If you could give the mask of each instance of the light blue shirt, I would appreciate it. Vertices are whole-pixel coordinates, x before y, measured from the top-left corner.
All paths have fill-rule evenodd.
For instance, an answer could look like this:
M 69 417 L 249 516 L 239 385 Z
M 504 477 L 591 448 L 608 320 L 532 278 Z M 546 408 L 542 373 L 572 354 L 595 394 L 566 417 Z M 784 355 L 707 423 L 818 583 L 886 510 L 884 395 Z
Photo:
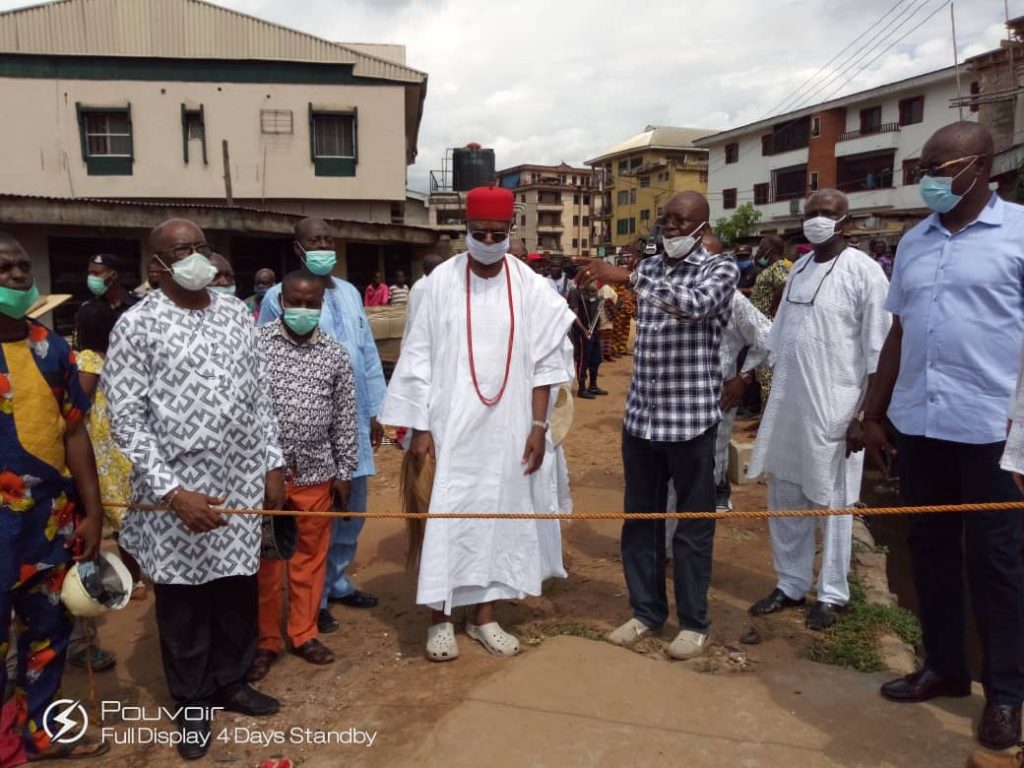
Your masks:
M 971 444 L 985 444 L 1005 441 L 1008 404 L 1015 389 L 1024 333 L 1024 208 L 994 196 L 972 224 L 951 235 L 935 213 L 910 230 L 900 243 L 885 308 L 899 317 L 903 329 L 900 370 L 887 416 L 903 434 Z
M 385 395 L 386 385 L 378 352 L 359 292 L 351 283 L 333 277 L 334 290 L 326 290 L 319 327 L 332 338 L 343 345 L 349 354 L 355 375 L 358 419 L 358 450 L 359 462 L 353 478 L 376 474 L 370 437 L 370 421 L 379 411 Z M 269 289 L 261 304 L 258 326 L 274 321 L 282 314 L 280 303 L 281 284 L 279 283 Z

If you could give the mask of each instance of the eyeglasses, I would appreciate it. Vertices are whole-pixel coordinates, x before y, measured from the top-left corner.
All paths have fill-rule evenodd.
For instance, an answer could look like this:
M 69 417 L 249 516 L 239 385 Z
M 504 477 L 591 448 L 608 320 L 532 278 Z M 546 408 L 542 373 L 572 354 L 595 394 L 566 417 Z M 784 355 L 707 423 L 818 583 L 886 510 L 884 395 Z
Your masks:
M 195 252 L 197 252 L 207 257 L 211 256 L 213 252 L 212 246 L 205 242 L 197 243 L 182 243 L 166 249 L 155 252 L 160 255 L 169 254 L 179 260 L 185 258 Z
M 978 159 L 981 155 L 975 154 L 954 159 L 938 164 L 933 164 L 926 167 L 919 167 L 913 171 L 913 179 L 915 183 L 919 182 L 924 176 L 934 177 L 943 175 L 943 171 L 947 168 L 966 161 L 973 162 Z
M 813 257 L 808 259 L 798 272 L 791 275 L 787 282 L 785 296 L 786 303 L 805 306 L 813 306 L 822 286 L 825 281 L 835 268 L 842 255 L 842 253 L 834 258 L 832 263 L 821 279 L 809 301 L 792 300 L 790 296 L 795 277 L 804 272 L 813 261 Z
M 482 242 L 486 241 L 487 237 L 490 236 L 493 242 L 499 242 L 509 237 L 510 231 L 507 229 L 487 229 L 483 230 L 471 230 L 469 233 L 472 238 L 477 241 Z

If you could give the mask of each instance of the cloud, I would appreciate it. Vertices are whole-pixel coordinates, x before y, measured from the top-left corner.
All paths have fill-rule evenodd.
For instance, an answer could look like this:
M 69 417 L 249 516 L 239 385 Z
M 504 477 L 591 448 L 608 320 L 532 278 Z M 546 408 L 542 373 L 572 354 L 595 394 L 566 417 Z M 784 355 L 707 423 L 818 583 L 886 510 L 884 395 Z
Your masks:
M 526 0 L 508 4 L 484 0 L 306 0 L 299 6 L 290 0 L 215 0 L 218 4 L 332 40 L 406 44 L 408 64 L 430 74 L 417 164 L 409 170 L 410 187 L 426 190 L 429 169 L 439 168 L 445 149 L 476 141 L 495 149 L 499 168 L 522 163 L 579 163 L 642 131 L 649 123 L 725 129 L 759 119 L 782 101 L 814 103 L 953 64 L 948 6 L 941 0 L 863 0 L 835 3 L 828 0 L 741 0 L 669 3 L 659 0 Z M 974 55 L 997 46 L 1003 30 L 1003 0 L 974 0 L 957 5 L 957 32 L 962 56 Z M 1010 0 L 1010 16 L 1024 15 L 1024 0 Z M 903 40 L 895 42 L 935 9 L 938 13 Z M 849 44 L 849 50 L 821 74 L 817 70 Z M 0 0 L 0 10 L 22 5 L 16 0 Z M 843 65 L 859 55 L 859 63 L 843 71 Z M 894 43 L 892 48 L 872 62 L 883 49 Z

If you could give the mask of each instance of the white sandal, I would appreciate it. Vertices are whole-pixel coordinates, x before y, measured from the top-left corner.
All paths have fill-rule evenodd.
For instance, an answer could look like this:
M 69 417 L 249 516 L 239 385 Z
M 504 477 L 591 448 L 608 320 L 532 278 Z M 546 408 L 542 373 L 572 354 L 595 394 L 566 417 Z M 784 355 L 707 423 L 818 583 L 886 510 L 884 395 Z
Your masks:
M 453 660 L 460 656 L 455 634 L 453 622 L 441 622 L 428 627 L 426 650 L 427 659 L 438 662 Z
M 520 648 L 518 638 L 504 631 L 497 622 L 492 622 L 478 626 L 467 621 L 466 628 L 467 635 L 481 643 L 490 653 L 503 656 L 511 656 L 517 654 Z

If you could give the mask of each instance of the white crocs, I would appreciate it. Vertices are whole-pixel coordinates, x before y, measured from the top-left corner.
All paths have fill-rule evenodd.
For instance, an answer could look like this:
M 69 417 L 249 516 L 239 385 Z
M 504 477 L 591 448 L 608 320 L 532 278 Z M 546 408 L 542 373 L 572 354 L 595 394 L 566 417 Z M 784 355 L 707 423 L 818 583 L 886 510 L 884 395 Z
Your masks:
M 467 621 L 466 628 L 467 635 L 481 643 L 490 653 L 503 656 L 511 656 L 517 654 L 520 648 L 518 638 L 504 631 L 497 622 L 492 622 L 478 626 Z
M 429 660 L 440 662 L 456 659 L 459 655 L 459 650 L 455 635 L 453 622 L 441 622 L 428 627 L 426 650 L 426 655 Z

